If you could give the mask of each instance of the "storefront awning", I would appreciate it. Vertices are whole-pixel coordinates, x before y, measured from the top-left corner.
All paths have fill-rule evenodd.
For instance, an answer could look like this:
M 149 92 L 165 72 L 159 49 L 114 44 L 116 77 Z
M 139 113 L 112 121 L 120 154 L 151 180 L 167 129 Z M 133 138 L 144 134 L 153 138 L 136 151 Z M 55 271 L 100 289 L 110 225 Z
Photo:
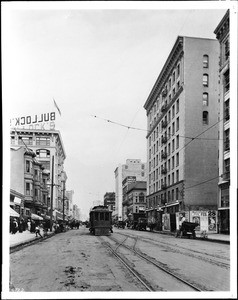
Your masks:
M 179 203 L 177 202 L 175 203 L 173 203 L 162 206 L 161 208 L 171 207 L 172 206 L 179 205 Z
M 10 207 L 10 216 L 13 217 L 19 217 L 20 216 L 19 213 L 18 213 Z
M 42 220 L 44 219 L 40 216 L 32 213 L 31 216 L 32 219 L 35 220 Z
M 22 201 L 22 199 L 18 197 L 15 196 L 14 200 L 14 204 L 15 203 L 20 205 Z

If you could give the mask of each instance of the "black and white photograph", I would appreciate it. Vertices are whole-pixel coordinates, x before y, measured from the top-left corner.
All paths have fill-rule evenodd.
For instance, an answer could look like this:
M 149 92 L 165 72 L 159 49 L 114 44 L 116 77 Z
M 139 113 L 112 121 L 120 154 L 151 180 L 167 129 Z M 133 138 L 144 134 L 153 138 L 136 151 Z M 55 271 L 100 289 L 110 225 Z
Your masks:
M 237 295 L 237 12 L 237 1 L 1 1 L 2 48 L 2 90 L 3 158 L 2 177 L 2 299 L 236 299 Z

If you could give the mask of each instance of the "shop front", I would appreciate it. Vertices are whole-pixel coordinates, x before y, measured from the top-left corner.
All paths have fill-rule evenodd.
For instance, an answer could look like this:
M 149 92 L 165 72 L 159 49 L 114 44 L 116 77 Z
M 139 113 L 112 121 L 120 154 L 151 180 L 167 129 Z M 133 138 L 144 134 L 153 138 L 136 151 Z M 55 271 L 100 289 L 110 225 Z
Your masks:
M 178 230 L 180 225 L 181 225 L 182 220 L 184 220 L 190 222 L 197 223 L 197 228 L 196 226 L 195 230 L 200 232 L 205 231 L 208 233 L 217 233 L 218 215 L 216 210 L 190 210 L 192 211 L 188 211 L 178 212 L 176 214 L 176 229 Z
M 218 215 L 219 233 L 228 234 L 230 234 L 230 213 L 229 208 L 219 208 L 218 211 Z

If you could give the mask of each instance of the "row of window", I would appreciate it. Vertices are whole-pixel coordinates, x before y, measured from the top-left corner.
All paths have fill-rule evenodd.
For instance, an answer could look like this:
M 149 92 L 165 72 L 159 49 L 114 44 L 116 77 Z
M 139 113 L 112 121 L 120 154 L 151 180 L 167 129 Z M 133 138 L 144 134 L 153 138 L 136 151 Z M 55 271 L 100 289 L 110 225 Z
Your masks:
M 171 143 L 168 144 L 168 148 L 167 146 L 160 152 L 151 160 L 149 162 L 149 172 L 151 172 L 152 168 L 154 168 L 158 166 L 160 160 L 161 161 L 166 160 L 170 154 L 172 154 L 175 150 L 175 139 L 173 139 L 172 141 L 172 145 Z M 180 148 L 179 147 L 179 134 L 176 138 L 176 149 Z M 179 158 L 179 153 L 180 152 L 176 153 L 177 162 L 178 164 Z M 171 149 L 171 144 L 172 146 L 172 152 Z M 170 160 L 171 159 L 167 160 L 170 161 Z M 172 158 L 173 160 L 173 157 Z
M 21 145 L 33 145 L 33 139 L 34 138 L 30 137 L 19 136 L 18 139 L 18 144 Z M 48 137 L 36 137 L 36 145 L 41 145 L 50 146 L 50 138 Z M 15 144 L 15 136 L 11 136 L 11 144 Z
M 33 194 L 33 184 L 29 182 L 26 182 L 25 185 L 25 195 L 30 196 L 34 196 L 34 198 L 36 200 L 40 201 L 42 199 L 44 204 L 48 203 L 46 202 L 47 200 L 47 195 L 44 193 L 38 188 L 34 188 L 34 195 Z
M 168 176 L 161 179 L 155 182 L 149 186 L 149 194 L 151 194 L 165 188 L 169 187 L 169 186 L 179 182 L 180 181 L 179 174 L 179 170 L 176 170 L 176 172 L 172 172 L 170 176 L 169 174 Z M 149 185 L 151 180 L 149 177 Z M 157 176 L 155 175 L 154 175 L 152 176 Z
M 147 208 L 155 207 L 159 205 L 164 204 L 167 202 L 178 200 L 179 200 L 180 196 L 179 195 L 179 188 L 175 188 L 177 189 L 173 189 L 170 191 L 166 192 L 154 197 L 147 199 Z
M 179 62 L 169 79 L 167 84 L 165 84 L 165 88 L 162 92 L 162 99 L 165 99 L 168 93 L 168 98 L 169 102 L 170 102 L 180 87 L 180 64 Z M 159 96 L 149 114 L 149 119 L 150 123 L 152 120 L 153 115 L 154 117 L 154 122 L 160 115 L 161 111 L 159 110 L 160 96 Z M 209 56 L 205 54 L 204 56 L 203 54 L 203 68 L 209 68 Z M 205 72 L 203 75 L 203 86 L 208 87 L 209 83 L 209 75 Z M 167 104 L 167 101 L 163 103 Z M 162 103 L 161 103 L 162 106 L 164 104 Z
M 159 133 L 161 133 L 164 128 L 166 128 L 171 121 L 175 116 L 175 105 L 176 107 L 176 114 L 179 113 L 179 99 L 177 99 L 176 104 L 175 103 L 165 116 L 154 130 L 150 137 L 149 138 L 149 148 L 151 145 L 151 143 L 157 139 L 159 135 Z M 177 118 L 176 121 L 176 131 L 179 129 L 179 118 Z M 174 133 L 175 131 L 175 123 L 173 123 L 172 126 L 172 133 Z M 169 133 L 171 129 L 169 126 Z M 171 117 L 172 115 L 172 119 Z M 170 134 L 169 135 L 170 137 Z

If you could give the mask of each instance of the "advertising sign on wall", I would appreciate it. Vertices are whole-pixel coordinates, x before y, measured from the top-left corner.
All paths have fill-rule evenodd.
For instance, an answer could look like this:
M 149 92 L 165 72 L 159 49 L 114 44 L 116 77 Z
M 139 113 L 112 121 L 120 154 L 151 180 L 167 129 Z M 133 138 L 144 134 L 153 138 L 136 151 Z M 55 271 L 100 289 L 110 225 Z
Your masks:
M 29 129 L 48 130 L 54 130 L 55 128 L 56 113 L 55 112 L 52 112 L 48 113 L 36 114 L 32 116 L 28 115 L 29 116 L 23 116 L 15 118 L 10 119 L 10 126 L 11 128 L 22 129 Z
M 170 231 L 170 214 L 169 214 L 166 213 L 162 215 L 162 230 L 166 231 Z
M 199 224 L 196 228 L 197 231 L 202 231 L 204 230 L 208 232 L 217 232 L 217 211 L 213 210 L 209 210 L 207 211 L 192 211 L 190 212 L 190 216 L 191 222 L 195 222 Z

